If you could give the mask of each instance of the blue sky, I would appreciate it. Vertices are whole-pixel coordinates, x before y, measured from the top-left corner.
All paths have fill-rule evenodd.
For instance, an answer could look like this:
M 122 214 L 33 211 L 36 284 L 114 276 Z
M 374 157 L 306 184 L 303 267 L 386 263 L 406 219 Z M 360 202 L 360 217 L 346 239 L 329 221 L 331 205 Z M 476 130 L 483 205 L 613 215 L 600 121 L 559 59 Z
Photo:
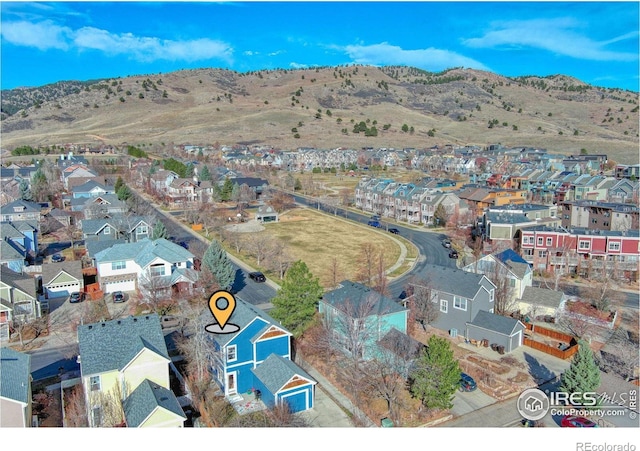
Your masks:
M 134 75 L 164 73 L 187 68 L 219 67 L 243 72 L 263 69 L 292 68 L 354 64 L 415 66 L 432 72 L 460 66 L 486 70 L 508 76 L 566 74 L 597 86 L 639 90 L 639 2 L 631 2 L 241 2 L 237 3 L 189 2 L 62 2 L 50 3 L 1 1 L 1 89 L 42 85 L 62 80 L 84 80 Z

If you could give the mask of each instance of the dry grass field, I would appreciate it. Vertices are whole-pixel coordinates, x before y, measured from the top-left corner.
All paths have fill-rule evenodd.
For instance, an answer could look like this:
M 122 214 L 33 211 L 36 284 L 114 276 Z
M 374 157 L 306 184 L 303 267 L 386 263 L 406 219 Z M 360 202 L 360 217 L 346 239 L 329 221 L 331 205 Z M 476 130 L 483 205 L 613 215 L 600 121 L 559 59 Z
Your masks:
M 282 216 L 280 222 L 267 224 L 264 232 L 285 241 L 295 259 L 304 261 L 314 276 L 318 277 L 322 286 L 326 288 L 331 285 L 331 271 L 332 259 L 335 257 L 341 270 L 342 280 L 355 278 L 358 267 L 358 259 L 361 253 L 361 246 L 366 243 L 374 243 L 384 255 L 385 268 L 390 268 L 400 257 L 400 246 L 387 234 L 365 226 L 359 226 L 344 220 L 326 215 L 310 209 L 297 208 L 286 213 Z

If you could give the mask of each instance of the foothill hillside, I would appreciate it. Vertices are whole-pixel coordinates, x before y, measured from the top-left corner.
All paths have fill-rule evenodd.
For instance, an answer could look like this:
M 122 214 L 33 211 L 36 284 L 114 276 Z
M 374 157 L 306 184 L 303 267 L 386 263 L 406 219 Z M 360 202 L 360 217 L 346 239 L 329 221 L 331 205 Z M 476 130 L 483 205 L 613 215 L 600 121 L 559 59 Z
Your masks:
M 279 149 L 384 147 L 421 149 L 439 145 L 490 145 L 543 147 L 558 153 L 603 153 L 619 163 L 637 164 L 639 126 L 638 93 L 616 89 L 595 87 L 564 75 L 508 78 L 494 73 L 459 68 L 433 73 L 410 67 L 376 67 L 355 65 L 306 69 L 264 70 L 244 73 L 210 68 L 78 82 L 61 82 L 36 88 L 21 88 L 2 91 L 2 146 L 9 150 L 22 145 L 39 146 L 58 145 L 62 143 L 124 145 L 236 144 L 272 146 Z

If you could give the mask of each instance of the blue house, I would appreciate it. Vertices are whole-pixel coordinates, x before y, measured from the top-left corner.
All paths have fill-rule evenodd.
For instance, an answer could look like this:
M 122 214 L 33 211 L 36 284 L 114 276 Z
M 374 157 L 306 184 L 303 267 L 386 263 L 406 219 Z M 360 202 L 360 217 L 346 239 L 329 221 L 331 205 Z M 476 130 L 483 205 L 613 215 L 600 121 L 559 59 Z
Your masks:
M 14 271 L 21 272 L 25 264 L 25 260 L 33 262 L 38 250 L 38 225 L 37 221 L 29 220 L 21 220 L 23 221 L 5 222 L 0 222 L 0 238 L 3 242 L 2 249 L 2 262 L 8 264 Z
M 291 360 L 291 333 L 282 327 L 279 323 L 264 312 L 236 297 L 236 307 L 229 321 L 239 327 L 239 331 L 228 334 L 212 334 L 215 352 L 212 370 L 214 378 L 221 388 L 225 396 L 230 397 L 253 390 L 260 390 L 262 401 L 270 407 L 287 403 L 293 413 L 313 408 L 315 397 L 315 386 L 317 382 Z
M 89 198 L 107 194 L 116 194 L 114 186 L 109 186 L 99 183 L 94 180 L 90 180 L 85 183 L 72 188 L 72 196 L 74 199 L 81 198 Z
M 408 309 L 389 298 L 360 283 L 345 280 L 335 289 L 324 294 L 319 303 L 318 309 L 327 324 L 347 351 L 354 352 L 366 360 L 375 358 L 378 352 L 378 343 L 393 328 L 406 335 L 407 327 Z

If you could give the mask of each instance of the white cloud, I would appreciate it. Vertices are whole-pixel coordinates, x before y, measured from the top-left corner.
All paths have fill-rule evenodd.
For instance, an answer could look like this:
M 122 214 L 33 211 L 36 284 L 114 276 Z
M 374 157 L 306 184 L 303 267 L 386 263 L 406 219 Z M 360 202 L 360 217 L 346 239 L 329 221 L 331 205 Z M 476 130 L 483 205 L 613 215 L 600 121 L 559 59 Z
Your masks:
M 354 63 L 369 65 L 405 65 L 412 66 L 432 71 L 438 71 L 454 67 L 464 67 L 485 70 L 489 70 L 489 68 L 480 62 L 451 51 L 432 48 L 412 50 L 406 50 L 396 46 L 383 42 L 383 43 L 371 45 L 350 45 L 341 49 L 352 59 Z
M 304 64 L 293 62 L 292 62 L 288 65 L 292 68 L 297 69 L 302 69 L 310 67 L 306 64 Z
M 13 45 L 29 47 L 34 47 L 40 50 L 58 49 L 63 50 L 69 49 L 67 38 L 72 32 L 69 28 L 56 25 L 49 21 L 34 23 L 23 21 L 10 22 L 2 23 L 1 32 L 2 38 Z
M 251 56 L 259 54 L 260 53 L 256 52 L 248 50 L 249 51 L 245 51 L 244 50 L 243 55 L 247 56 Z
M 267 56 L 276 56 L 280 54 L 285 53 L 285 51 L 283 50 L 277 50 L 279 51 L 275 51 L 267 54 L 269 55 Z
M 229 45 L 223 42 L 210 40 L 205 38 L 185 41 L 164 40 L 157 38 L 135 36 L 130 33 L 114 34 L 107 31 L 91 27 L 83 27 L 76 32 L 73 42 L 78 49 L 88 49 L 101 51 L 110 55 L 125 55 L 139 61 L 148 62 L 157 60 L 184 61 L 196 61 L 216 58 L 226 60 L 230 60 L 233 50 Z
M 464 40 L 462 44 L 477 48 L 490 48 L 502 46 L 519 47 L 523 46 L 543 49 L 558 54 L 580 59 L 603 61 L 632 61 L 638 59 L 638 53 L 631 53 L 611 51 L 604 48 L 609 44 L 637 37 L 639 32 L 632 32 L 604 41 L 598 42 L 578 33 L 576 29 L 581 25 L 571 18 L 559 18 L 557 19 L 540 19 L 499 22 L 491 24 L 492 30 L 481 37 Z
M 233 48 L 227 43 L 205 38 L 179 41 L 137 36 L 131 33 L 116 34 L 105 30 L 92 27 L 84 27 L 74 31 L 67 27 L 62 27 L 48 21 L 37 23 L 21 21 L 3 23 L 1 32 L 3 39 L 15 45 L 37 48 L 41 50 L 55 49 L 66 50 L 74 49 L 79 50 L 95 50 L 111 56 L 119 55 L 126 56 L 141 62 L 149 62 L 158 60 L 181 61 L 189 62 L 213 59 L 220 59 L 231 63 Z

